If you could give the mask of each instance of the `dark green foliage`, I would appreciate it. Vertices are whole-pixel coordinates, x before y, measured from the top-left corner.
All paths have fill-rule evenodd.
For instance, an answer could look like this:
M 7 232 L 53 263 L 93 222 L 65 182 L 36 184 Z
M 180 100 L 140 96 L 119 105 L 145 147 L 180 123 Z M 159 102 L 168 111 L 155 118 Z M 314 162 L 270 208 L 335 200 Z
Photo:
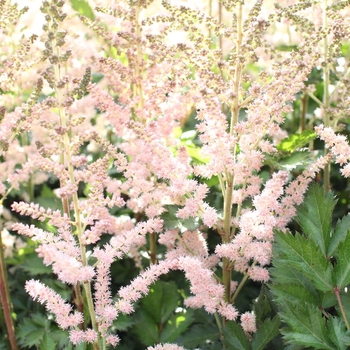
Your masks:
M 347 234 L 348 230 L 349 216 L 345 217 L 337 223 L 333 231 L 332 226 L 332 215 L 336 202 L 332 193 L 324 194 L 324 190 L 316 185 L 312 185 L 304 202 L 298 209 L 296 218 L 303 232 L 293 234 L 277 232 L 275 236 L 273 266 L 270 271 L 272 276 L 272 282 L 270 288 L 279 307 L 279 314 L 284 324 L 282 331 L 284 342 L 291 345 L 288 349 L 310 348 L 315 349 L 346 349 L 349 344 L 350 333 L 347 328 L 350 312 L 349 297 L 344 288 L 350 284 L 350 261 L 349 257 L 350 245 L 350 238 Z
M 72 345 L 69 343 L 68 332 L 62 330 L 57 327 L 55 323 L 48 319 L 46 315 L 37 313 L 31 315 L 31 317 L 23 319 L 19 324 L 17 332 L 17 336 L 19 340 L 18 343 L 22 348 L 29 348 L 33 346 L 40 350 L 50 350 L 63 349 L 67 350 L 72 349 Z
M 141 343 L 147 346 L 153 345 L 159 343 L 174 342 L 180 335 L 186 331 L 193 321 L 193 310 L 182 311 L 178 311 L 180 299 L 180 294 L 175 282 L 168 282 L 158 281 L 150 287 L 150 292 L 141 300 L 140 305 L 134 316 L 134 324 L 132 331 L 139 339 Z

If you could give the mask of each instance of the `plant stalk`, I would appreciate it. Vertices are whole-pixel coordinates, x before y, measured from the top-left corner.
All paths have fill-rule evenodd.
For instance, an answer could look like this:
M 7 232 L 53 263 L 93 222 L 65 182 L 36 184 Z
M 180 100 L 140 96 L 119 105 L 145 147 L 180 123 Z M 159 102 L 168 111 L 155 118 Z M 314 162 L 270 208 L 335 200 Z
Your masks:
M 327 12 L 326 10 L 328 5 L 328 0 L 323 0 L 323 30 L 325 31 L 324 36 L 323 43 L 323 47 L 324 61 L 325 65 L 323 70 L 324 82 L 323 106 L 324 112 L 324 126 L 329 128 L 330 124 L 330 118 L 329 114 L 330 100 L 329 88 L 330 82 L 330 69 L 328 61 L 328 37 L 326 31 L 328 27 L 328 23 Z M 329 162 L 324 169 L 324 189 L 326 193 L 330 190 L 330 175 L 331 167 Z M 329 151 L 327 147 L 325 147 L 324 153 L 325 157 Z
M 6 327 L 5 333 L 7 333 L 7 339 L 11 350 L 18 350 L 14 329 L 14 326 L 11 314 L 11 309 L 10 295 L 8 286 L 8 282 L 4 252 L 1 233 L 1 226 L 0 228 L 0 302 L 3 316 L 5 321 Z

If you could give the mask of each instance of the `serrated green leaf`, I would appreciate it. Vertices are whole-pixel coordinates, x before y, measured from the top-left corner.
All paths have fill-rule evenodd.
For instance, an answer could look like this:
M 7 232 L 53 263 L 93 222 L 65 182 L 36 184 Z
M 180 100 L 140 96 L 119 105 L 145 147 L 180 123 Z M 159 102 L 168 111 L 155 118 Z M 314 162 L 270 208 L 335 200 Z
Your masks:
M 270 269 L 271 279 L 277 283 L 282 284 L 294 284 L 292 283 L 301 284 L 305 288 L 309 290 L 312 294 L 316 295 L 317 293 L 315 288 L 308 277 L 304 276 L 303 274 L 293 267 L 280 261 L 280 256 L 279 258 L 278 250 L 274 244 L 273 253 L 273 265 L 274 267 Z
M 75 10 L 82 15 L 87 17 L 91 19 L 92 20 L 96 19 L 95 18 L 93 11 L 90 6 L 88 2 L 84 0 L 70 0 L 72 6 L 74 10 Z
M 325 196 L 324 189 L 316 185 L 312 185 L 302 205 L 297 209 L 297 221 L 300 225 L 305 235 L 313 240 L 313 241 L 320 249 L 325 258 L 326 257 L 331 237 L 331 231 L 332 213 L 336 203 L 331 192 L 326 195 Z
M 179 336 L 187 330 L 192 323 L 194 319 L 193 314 L 193 310 L 190 309 L 185 312 L 177 313 L 173 315 L 166 323 L 161 334 L 160 341 L 163 343 L 171 343 L 175 341 Z
M 50 328 L 51 322 L 46 316 L 38 313 L 34 313 L 28 318 L 23 319 L 19 324 L 17 331 L 17 336 L 19 340 L 19 344 L 25 346 L 39 346 L 44 339 L 44 335 L 48 332 Z
M 329 257 L 333 256 L 334 253 L 337 248 L 341 242 L 343 242 L 348 235 L 348 234 L 350 230 L 350 215 L 346 215 L 348 216 L 344 216 L 340 221 L 339 219 L 335 227 L 333 235 L 332 235 L 330 243 L 328 248 L 327 255 Z
M 209 324 L 195 324 L 177 340 L 177 343 L 182 346 L 189 349 L 193 349 L 197 347 L 202 348 L 201 344 L 204 345 L 209 341 L 215 342 L 220 338 L 220 334 L 217 327 Z
M 271 305 L 272 301 L 273 300 L 270 300 L 271 296 L 271 292 L 270 294 L 268 294 L 268 290 L 266 286 L 264 285 L 263 284 L 260 290 L 260 293 L 257 299 L 253 301 L 253 310 L 256 317 L 256 322 L 258 327 L 263 323 L 266 318 L 271 315 L 272 309 Z
M 269 342 L 273 340 L 279 333 L 280 320 L 278 316 L 276 315 L 272 320 L 270 319 L 265 320 L 263 324 L 259 327 L 257 331 L 252 338 L 251 347 L 252 350 L 263 350 L 267 346 Z
M 33 314 L 32 314 L 30 318 L 33 323 L 37 325 L 37 326 L 42 328 L 49 329 L 51 322 L 45 315 L 37 313 Z
M 131 316 L 124 314 L 119 314 L 117 319 L 113 321 L 113 326 L 116 330 L 120 331 L 124 331 L 135 324 L 135 323 Z
M 39 345 L 45 334 L 45 330 L 43 329 L 36 329 L 32 331 L 27 333 L 24 338 L 21 334 L 18 334 L 18 336 L 20 340 L 20 344 L 26 347 L 36 346 L 40 346 Z
M 70 344 L 68 331 L 67 331 L 60 329 L 56 328 L 58 329 L 51 329 L 50 334 L 52 338 L 57 344 L 57 349 L 70 350 L 72 349 L 72 344 L 71 342 Z
M 316 349 L 326 349 L 333 350 L 332 344 L 329 338 L 324 319 L 323 319 L 322 314 L 318 307 L 305 303 L 292 303 L 286 300 L 280 313 L 281 319 L 291 328 L 285 328 L 281 331 L 284 336 L 284 338 L 288 343 L 302 345 L 308 347 L 312 347 Z
M 228 322 L 223 330 L 224 339 L 223 340 L 224 344 L 230 349 L 235 350 L 248 350 L 251 348 L 248 340 L 246 335 L 240 325 L 233 321 L 229 321 L 231 322 Z
M 336 257 L 337 261 L 334 270 L 334 282 L 336 286 L 340 289 L 342 289 L 347 286 L 350 282 L 350 253 L 349 255 L 350 249 L 350 235 L 348 235 L 342 244 L 338 248 L 334 253 Z
M 275 246 L 274 244 L 275 251 L 279 255 L 278 264 L 281 263 L 295 267 L 298 270 L 308 277 L 314 284 L 316 288 L 324 292 L 329 291 L 333 289 L 332 272 L 332 266 L 329 261 L 324 258 L 315 243 L 309 239 L 307 239 L 297 233 L 295 236 L 278 231 L 275 235 Z
M 331 317 L 328 321 L 328 325 L 329 335 L 331 340 L 334 344 L 336 349 L 341 350 L 346 350 L 350 344 L 350 334 L 348 330 L 346 328 L 344 321 L 340 319 L 335 317 Z
M 328 291 L 330 292 L 320 293 L 320 305 L 318 305 L 324 309 L 326 309 L 335 306 L 337 302 L 336 297 L 333 291 Z
M 292 302 L 307 302 L 316 306 L 320 304 L 317 295 L 313 293 L 302 285 L 300 284 L 285 284 L 275 283 L 271 285 L 271 289 L 277 301 L 279 301 L 283 305 L 283 300 L 288 300 Z
M 29 274 L 33 276 L 44 274 L 48 274 L 52 273 L 52 271 L 50 267 L 43 264 L 43 259 L 38 257 L 37 254 L 32 253 L 34 254 L 28 254 L 26 257 L 25 264 L 23 264 L 19 265 L 20 268 L 25 271 Z
M 55 350 L 56 348 L 56 344 L 55 342 L 48 333 L 45 333 L 43 338 L 41 342 L 40 343 L 39 349 L 42 350 Z
M 282 140 L 276 147 L 279 151 L 288 152 L 292 152 L 299 148 L 300 148 L 306 145 L 311 141 L 316 139 L 317 136 L 315 132 L 311 130 L 304 130 L 304 131 L 298 134 L 293 134 Z
M 146 346 L 150 346 L 154 344 L 159 343 L 160 339 L 159 335 L 158 326 L 154 321 L 152 317 L 145 311 L 139 308 L 134 315 L 135 320 L 137 320 L 133 328 L 133 332 L 137 335 L 138 339 Z
M 170 316 L 174 312 L 177 307 L 180 296 L 176 286 L 175 282 L 168 282 L 158 281 L 151 286 L 148 294 L 141 300 L 142 307 L 153 319 L 155 323 L 159 324 L 163 324 Z

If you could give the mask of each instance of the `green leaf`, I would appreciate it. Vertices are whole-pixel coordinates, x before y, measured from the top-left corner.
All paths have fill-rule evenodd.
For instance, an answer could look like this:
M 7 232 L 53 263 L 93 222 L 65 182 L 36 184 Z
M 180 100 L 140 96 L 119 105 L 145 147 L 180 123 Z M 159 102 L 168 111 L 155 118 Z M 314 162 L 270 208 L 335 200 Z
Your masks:
M 72 6 L 74 10 L 75 10 L 82 15 L 87 17 L 91 19 L 92 20 L 96 19 L 95 18 L 93 11 L 90 6 L 88 2 L 84 0 L 70 0 Z
M 293 266 L 309 278 L 314 284 L 316 288 L 324 292 L 329 291 L 333 289 L 332 272 L 332 266 L 329 261 L 324 258 L 314 242 L 303 237 L 297 233 L 294 236 L 290 234 L 286 234 L 280 231 L 276 231 L 275 238 L 274 250 L 279 255 L 277 264 L 284 263 L 282 264 Z
M 286 300 L 280 313 L 281 319 L 291 328 L 285 328 L 281 330 L 285 340 L 289 343 L 294 344 L 303 345 L 307 347 L 311 347 L 317 349 L 327 349 L 332 350 L 334 349 L 330 340 L 322 314 L 318 307 L 305 303 L 292 303 Z
M 328 248 L 327 255 L 329 257 L 333 256 L 334 253 L 337 248 L 341 242 L 343 242 L 348 235 L 350 228 L 350 215 L 346 215 L 348 216 L 344 216 L 340 221 L 339 219 L 335 227 L 333 235 L 332 235 L 330 243 Z
M 119 314 L 117 319 L 113 321 L 113 326 L 116 330 L 120 331 L 124 331 L 135 324 L 131 316 L 123 314 Z
M 230 349 L 235 350 L 248 350 L 251 348 L 248 340 L 246 335 L 240 325 L 239 325 L 235 322 L 231 321 L 229 322 L 228 322 L 223 330 L 224 337 L 223 341 L 226 346 Z
M 209 341 L 214 342 L 220 338 L 220 334 L 217 327 L 210 324 L 195 324 L 183 335 L 177 340 L 177 344 L 181 345 L 186 348 L 193 349 L 197 347 L 201 347 L 209 342 Z
M 262 285 L 260 291 L 258 298 L 253 301 L 253 307 L 254 313 L 256 317 L 256 322 L 258 327 L 263 323 L 266 318 L 271 315 L 272 311 L 272 297 L 271 293 L 268 293 L 268 289 L 267 289 L 266 285 Z
M 295 303 L 302 302 L 307 302 L 316 306 L 320 305 L 316 294 L 313 293 L 309 290 L 302 284 L 293 284 L 275 283 L 270 287 L 277 300 L 283 305 L 284 300 L 288 300 Z
M 135 320 L 137 320 L 133 328 L 133 332 L 137 335 L 138 339 L 146 346 L 150 346 L 160 341 L 159 337 L 158 326 L 154 321 L 152 317 L 145 311 L 139 308 L 134 315 Z
M 336 203 L 331 192 L 326 195 L 325 196 L 324 189 L 316 185 L 312 185 L 302 205 L 298 208 L 297 215 L 297 221 L 300 225 L 305 235 L 313 240 L 313 241 L 320 249 L 324 257 L 326 257 L 331 237 L 331 231 L 332 213 Z
M 269 342 L 275 338 L 279 333 L 280 320 L 278 316 L 276 315 L 272 320 L 270 319 L 265 320 L 263 324 L 259 327 L 257 331 L 254 335 L 251 344 L 252 350 L 263 350 L 267 346 Z
M 45 333 L 45 329 L 40 327 L 40 328 L 28 318 L 25 318 L 19 325 L 17 332 L 17 336 L 19 340 L 19 345 L 21 345 L 25 347 L 38 346 L 43 338 L 43 337 Z
M 25 261 L 25 264 L 19 265 L 20 268 L 25 271 L 29 274 L 33 276 L 44 274 L 48 274 L 52 273 L 52 271 L 50 267 L 43 264 L 43 259 L 38 257 L 37 254 L 32 253 L 34 254 L 28 254 Z
M 173 315 L 166 323 L 161 334 L 160 341 L 163 343 L 171 343 L 175 341 L 180 335 L 186 331 L 193 322 L 194 319 L 193 314 L 193 310 L 190 309 L 185 312 L 177 313 Z
M 350 344 L 350 334 L 348 330 L 346 328 L 344 321 L 340 319 L 335 317 L 331 317 L 328 322 L 329 335 L 331 340 L 334 344 L 336 349 L 341 350 L 346 350 Z
M 40 343 L 39 349 L 42 350 L 55 350 L 56 348 L 56 344 L 54 340 L 50 337 L 49 333 L 45 333 L 45 334 L 41 342 Z
M 51 328 L 50 334 L 52 338 L 57 344 L 57 349 L 71 350 L 72 348 L 72 344 L 71 342 L 70 344 L 68 331 L 66 331 L 58 328 L 53 330 Z
M 300 148 L 306 145 L 311 141 L 316 139 L 317 136 L 316 133 L 311 130 L 304 130 L 302 133 L 298 134 L 293 134 L 286 138 L 281 141 L 276 147 L 279 151 L 288 152 L 292 152 L 299 148 Z
M 293 267 L 280 261 L 279 253 L 274 244 L 273 257 L 273 265 L 276 267 L 271 268 L 270 271 L 272 279 L 275 283 L 282 284 L 301 284 L 305 289 L 309 290 L 312 294 L 316 295 L 316 290 L 309 278 L 303 275 L 303 274 Z
M 279 168 L 288 171 L 290 171 L 299 167 L 304 167 L 308 164 L 310 163 L 310 155 L 309 151 L 296 151 L 298 152 L 293 152 L 291 155 L 280 160 L 276 165 Z
M 174 312 L 177 307 L 180 296 L 176 286 L 175 282 L 168 282 L 158 281 L 152 285 L 148 294 L 143 298 L 141 302 L 143 310 L 144 310 L 151 316 L 155 323 L 159 324 L 163 324 L 170 316 Z
M 334 282 L 336 286 L 340 289 L 342 289 L 347 286 L 350 282 L 350 253 L 349 255 L 350 249 L 350 235 L 348 235 L 343 243 L 344 244 L 339 245 L 338 249 L 334 253 L 336 257 L 337 261 L 334 270 Z

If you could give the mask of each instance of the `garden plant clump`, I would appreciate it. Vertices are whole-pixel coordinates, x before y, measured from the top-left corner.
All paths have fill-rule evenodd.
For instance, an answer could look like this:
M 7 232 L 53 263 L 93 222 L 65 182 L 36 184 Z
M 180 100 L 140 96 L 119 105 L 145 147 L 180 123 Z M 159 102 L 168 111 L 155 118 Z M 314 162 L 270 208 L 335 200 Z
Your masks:
M 0 349 L 154 350 L 213 349 L 255 350 L 260 349 L 347 349 L 350 345 L 350 215 L 350 144 L 350 1 L 322 0 L 256 0 L 189 1 L 169 0 L 33 0 L 29 2 L 0 0 Z

